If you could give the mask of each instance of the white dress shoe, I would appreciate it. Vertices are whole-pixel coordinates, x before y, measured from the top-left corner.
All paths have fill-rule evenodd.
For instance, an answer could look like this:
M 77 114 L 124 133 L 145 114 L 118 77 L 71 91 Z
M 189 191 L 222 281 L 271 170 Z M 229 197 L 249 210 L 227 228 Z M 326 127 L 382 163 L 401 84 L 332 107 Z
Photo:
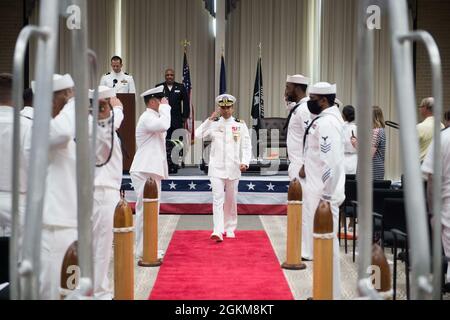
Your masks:
M 211 240 L 213 240 L 217 242 L 221 242 L 223 241 L 223 237 L 221 233 L 215 233 L 215 232 L 211 235 L 210 239 L 211 237 Z
M 232 231 L 228 231 L 227 233 L 226 231 L 226 236 L 227 238 L 231 238 L 234 239 L 235 237 L 235 233 Z

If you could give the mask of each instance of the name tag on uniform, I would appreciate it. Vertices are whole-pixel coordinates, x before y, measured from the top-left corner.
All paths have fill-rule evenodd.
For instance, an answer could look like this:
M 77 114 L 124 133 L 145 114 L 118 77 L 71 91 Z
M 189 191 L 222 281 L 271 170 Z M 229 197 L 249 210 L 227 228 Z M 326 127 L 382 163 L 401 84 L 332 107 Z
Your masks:
M 181 93 L 181 91 L 180 90 L 176 90 L 173 92 L 177 93 Z

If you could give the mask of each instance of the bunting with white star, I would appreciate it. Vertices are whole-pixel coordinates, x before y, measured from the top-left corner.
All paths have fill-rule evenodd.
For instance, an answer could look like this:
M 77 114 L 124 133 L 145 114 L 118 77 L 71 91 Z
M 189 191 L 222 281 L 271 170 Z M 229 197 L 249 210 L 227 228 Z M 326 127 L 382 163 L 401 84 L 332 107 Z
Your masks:
M 286 176 L 277 176 L 273 177 L 242 177 L 239 183 L 238 202 L 238 210 L 239 214 L 278 215 L 286 214 L 287 194 L 289 186 L 289 178 Z M 171 177 L 170 179 L 162 181 L 161 207 L 160 212 L 163 214 L 212 214 L 212 186 L 209 177 Z M 125 190 L 126 200 L 133 205 L 136 200 L 136 196 L 133 189 L 130 178 L 125 178 L 122 187 Z

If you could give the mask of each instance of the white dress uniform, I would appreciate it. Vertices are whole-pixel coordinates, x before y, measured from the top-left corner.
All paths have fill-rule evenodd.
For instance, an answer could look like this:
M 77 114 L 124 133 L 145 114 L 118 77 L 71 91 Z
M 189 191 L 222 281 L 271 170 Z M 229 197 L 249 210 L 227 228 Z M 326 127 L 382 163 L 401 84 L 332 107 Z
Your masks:
M 5 106 L 0 106 L 0 196 L 0 237 L 11 237 L 12 185 L 12 175 L 13 167 L 12 159 L 13 153 L 13 125 L 14 111 L 13 107 Z M 20 165 L 19 172 L 20 176 L 19 183 L 19 211 L 20 219 L 23 220 L 25 213 L 28 168 L 31 146 L 32 122 L 24 117 L 20 118 L 21 129 L 20 142 L 21 142 L 20 153 Z M 23 227 L 23 221 L 19 224 Z
M 96 168 L 96 175 L 94 183 L 95 191 L 94 190 L 93 226 L 94 273 L 94 295 L 96 299 L 105 300 L 112 300 L 112 293 L 108 276 L 110 261 L 112 253 L 114 216 L 115 209 L 120 200 L 120 192 L 123 170 L 123 159 L 121 146 L 121 142 L 116 131 L 119 130 L 124 118 L 123 109 L 121 106 L 113 106 L 114 126 L 114 135 L 113 148 L 110 160 L 106 165 Z M 115 91 L 111 88 L 99 86 L 99 99 L 108 99 L 116 96 Z M 90 91 L 90 97 L 92 100 L 93 91 Z
M 78 238 L 77 229 L 77 197 L 76 164 L 75 121 L 75 102 L 72 98 L 61 111 L 50 123 L 50 142 L 49 163 L 46 184 L 46 191 L 44 199 L 43 222 L 41 252 L 40 297 L 46 300 L 59 300 L 60 276 L 63 259 L 68 247 Z M 111 119 L 99 120 L 96 155 L 99 162 L 104 162 L 108 157 L 110 151 L 111 127 Z M 72 88 L 74 84 L 70 75 L 61 76 L 54 75 L 54 91 Z M 90 123 L 94 120 L 90 117 Z
M 450 129 L 446 128 L 441 135 L 441 145 L 442 177 L 442 227 L 442 240 L 445 256 L 450 257 Z M 434 152 L 433 144 L 431 144 L 427 155 L 422 166 L 422 171 L 426 174 L 433 174 Z M 447 271 L 446 283 L 450 283 L 450 264 L 448 264 Z
M 299 177 L 299 173 L 304 164 L 304 135 L 311 121 L 311 114 L 308 109 L 307 104 L 309 97 L 305 97 L 293 105 L 290 112 L 289 122 L 287 136 L 287 148 L 290 164 L 288 169 L 289 179 L 292 181 L 297 178 L 300 182 L 303 190 L 307 188 L 305 180 Z M 307 231 L 309 222 L 307 219 L 306 215 L 302 214 L 302 254 L 307 253 L 312 251 L 312 243 L 309 239 Z M 309 84 L 309 79 L 301 75 L 287 76 L 287 83 L 291 83 L 307 85 Z
M 287 135 L 287 147 L 290 163 L 288 171 L 289 177 L 291 181 L 295 179 L 300 180 L 299 173 L 304 163 L 303 154 L 304 150 L 303 141 L 305 132 L 311 120 L 311 115 L 307 106 L 307 101 L 309 101 L 309 97 L 305 97 L 296 103 L 291 110 L 292 114 L 290 118 Z M 291 83 L 307 85 L 309 84 L 309 79 L 301 75 L 297 75 L 293 76 L 288 76 L 287 83 Z
M 341 286 L 340 285 L 340 279 L 339 244 L 337 236 L 338 229 L 339 207 L 345 199 L 344 143 L 344 136 L 343 127 L 344 121 L 336 105 L 324 110 L 310 126 L 306 139 L 305 154 L 305 166 L 306 182 L 307 188 L 304 193 L 304 201 L 303 214 L 306 215 L 309 222 L 309 228 L 308 233 L 309 241 L 313 242 L 313 234 L 314 216 L 321 200 L 327 201 L 331 204 L 334 226 L 333 267 L 333 291 L 334 299 L 340 299 Z M 310 94 L 315 94 L 324 95 L 336 93 L 336 87 L 326 83 L 319 83 L 310 88 Z M 312 258 L 312 252 L 306 253 Z
M 34 108 L 29 106 L 26 106 L 22 109 L 21 114 L 21 115 L 30 120 L 33 120 L 34 118 Z
M 118 94 L 125 93 L 136 94 L 135 84 L 134 80 L 132 76 L 122 71 L 119 73 L 115 73 L 114 71 L 108 73 L 104 75 L 101 79 L 100 85 L 109 87 L 110 88 L 114 88 Z
M 357 170 L 357 166 L 358 158 L 357 149 L 352 145 L 351 140 L 353 133 L 356 138 L 357 132 L 357 128 L 354 122 L 348 123 L 350 122 L 345 122 L 344 125 L 345 148 L 345 174 L 356 174 Z
M 171 123 L 171 107 L 166 104 L 160 104 L 159 113 L 149 108 L 143 113 L 138 122 L 136 130 L 136 138 L 137 150 L 130 170 L 133 186 L 137 196 L 136 209 L 136 253 L 137 257 L 143 257 L 143 194 L 146 181 L 150 178 L 154 179 L 157 184 L 159 197 L 161 194 L 161 181 L 168 178 L 168 170 L 166 148 L 166 135 Z M 152 96 L 161 98 L 163 95 L 163 86 L 149 90 L 141 95 L 141 97 Z
M 203 139 L 207 138 L 212 139 L 208 173 L 211 181 L 213 196 L 213 211 L 214 229 L 213 234 L 221 237 L 225 232 L 231 236 L 237 228 L 237 197 L 239 181 L 241 175 L 240 166 L 241 164 L 249 166 L 251 158 L 251 143 L 248 129 L 245 123 L 232 117 L 225 119 L 222 117 L 216 121 L 206 120 L 196 131 L 196 139 Z M 221 95 L 215 100 L 220 106 L 226 98 L 233 105 L 237 99 L 230 95 Z

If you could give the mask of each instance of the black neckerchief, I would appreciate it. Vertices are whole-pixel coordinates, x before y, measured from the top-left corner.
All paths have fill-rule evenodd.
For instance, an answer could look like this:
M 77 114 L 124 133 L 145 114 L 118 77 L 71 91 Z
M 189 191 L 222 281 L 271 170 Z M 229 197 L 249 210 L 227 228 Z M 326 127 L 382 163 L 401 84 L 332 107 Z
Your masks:
M 294 113 L 298 108 L 301 104 L 302 103 L 298 103 L 297 105 L 293 107 L 288 117 L 284 128 L 282 129 L 284 130 L 288 129 L 291 119 Z
M 304 150 L 302 151 L 305 151 L 305 148 L 307 136 L 308 135 L 310 130 L 313 125 L 321 116 L 320 115 L 318 116 L 314 119 L 312 121 L 306 130 L 303 138 L 303 148 Z

